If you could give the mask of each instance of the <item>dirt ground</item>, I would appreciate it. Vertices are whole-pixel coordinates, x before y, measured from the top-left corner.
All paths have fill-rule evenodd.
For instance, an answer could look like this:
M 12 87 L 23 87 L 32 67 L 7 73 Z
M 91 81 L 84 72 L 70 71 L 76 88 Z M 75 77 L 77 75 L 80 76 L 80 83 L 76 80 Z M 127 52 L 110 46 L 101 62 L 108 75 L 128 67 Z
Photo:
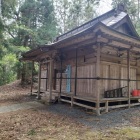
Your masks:
M 123 126 L 118 127 L 110 128 L 106 130 L 93 130 L 92 127 L 87 126 L 82 123 L 77 121 L 77 119 L 73 117 L 67 116 L 63 113 L 64 114 L 58 114 L 51 111 L 47 110 L 48 106 L 44 106 L 44 108 L 31 109 L 18 111 L 7 113 L 0 114 L 0 140 L 140 140 L 140 127 L 135 121 L 140 121 L 135 119 L 135 115 L 132 119 L 135 123 L 131 126 L 127 126 L 123 127 Z M 0 106 L 13 104 L 21 102 L 25 102 L 31 100 L 28 96 L 27 93 L 29 93 L 29 88 L 23 88 L 19 86 L 19 82 L 16 82 L 11 84 L 0 87 Z
M 30 86 L 23 87 L 20 85 L 20 81 L 17 81 L 13 82 L 13 83 L 2 86 L 0 86 L 0 106 L 5 105 L 16 103 L 23 102 L 31 100 L 28 95 L 29 95 L 30 90 Z

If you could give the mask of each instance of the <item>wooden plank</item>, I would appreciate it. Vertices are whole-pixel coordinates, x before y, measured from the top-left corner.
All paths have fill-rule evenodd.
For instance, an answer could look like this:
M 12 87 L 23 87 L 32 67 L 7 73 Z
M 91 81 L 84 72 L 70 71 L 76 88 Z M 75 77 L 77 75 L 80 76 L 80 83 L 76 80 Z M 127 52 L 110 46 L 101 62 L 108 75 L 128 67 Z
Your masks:
M 134 103 L 129 106 L 133 107 L 131 106 L 136 106 L 140 105 L 140 103 Z
M 97 115 L 100 115 L 100 80 L 96 80 L 96 90 L 95 91 L 97 95 L 96 98 L 97 102 L 96 103 L 96 107 Z M 100 77 L 100 57 L 101 47 L 99 42 L 97 45 L 97 56 L 96 69 L 96 77 Z
M 140 96 L 136 96 L 136 97 L 133 96 L 129 98 L 134 99 L 140 99 Z
M 74 38 L 74 37 L 69 39 L 69 41 L 64 41 L 66 42 L 62 41 L 61 40 L 58 44 L 57 42 L 57 48 L 61 48 L 66 47 L 73 48 L 70 46 L 76 47 L 74 48 L 80 47 L 87 44 L 93 43 L 97 40 L 95 39 L 93 41 L 93 37 L 94 39 L 95 37 L 95 33 L 91 32 L 93 33 L 88 33 L 87 35 L 83 35 L 79 37 Z
M 128 107 L 130 105 L 126 104 L 124 105 L 118 105 L 112 106 L 108 106 L 109 109 L 112 109 L 124 107 Z
M 60 101 L 67 102 L 65 103 L 70 103 L 71 105 L 71 101 L 60 98 Z
M 124 44 L 126 43 L 121 43 L 117 41 L 113 41 L 108 44 L 111 45 L 118 47 L 121 47 L 129 49 L 132 47 L 129 45 Z
M 80 100 L 92 102 L 96 102 L 96 99 L 92 100 L 93 99 L 88 99 L 88 97 L 85 98 L 83 97 L 74 96 L 73 98 L 75 99 L 79 99 Z
M 73 102 L 73 104 L 79 106 L 90 109 L 95 110 L 97 109 L 94 107 L 89 106 L 85 105 L 75 102 Z
M 127 101 L 129 99 L 127 98 L 105 98 L 100 101 L 107 101 L 112 102 L 117 101 L 115 102 L 120 101 Z
M 127 67 L 127 64 L 122 64 L 111 62 L 101 61 L 101 64 L 105 64 L 112 65 L 110 64 L 121 66 Z M 139 68 L 136 66 L 132 66 L 131 64 L 130 68 Z

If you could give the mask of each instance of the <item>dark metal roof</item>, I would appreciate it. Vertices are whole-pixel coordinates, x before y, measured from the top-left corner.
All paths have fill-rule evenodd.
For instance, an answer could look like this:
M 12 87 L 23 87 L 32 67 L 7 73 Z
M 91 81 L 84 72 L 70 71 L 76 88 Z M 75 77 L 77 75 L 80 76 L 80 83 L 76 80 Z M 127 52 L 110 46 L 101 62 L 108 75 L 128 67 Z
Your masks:
M 133 25 L 131 20 L 130 19 L 128 15 L 125 11 L 117 11 L 116 9 L 112 9 L 114 10 L 111 10 L 108 12 L 91 20 L 80 26 L 79 26 L 76 28 L 67 32 L 68 33 L 65 33 L 57 37 L 55 41 L 56 41 L 56 42 L 64 39 L 74 35 L 75 34 L 82 31 L 83 30 L 88 29 L 88 28 L 93 26 L 100 21 L 101 22 L 107 26 L 111 27 L 115 29 L 114 26 L 115 25 L 120 23 L 120 21 L 121 21 L 125 18 L 127 17 L 129 26 L 130 26 L 131 32 L 133 32 L 133 36 L 138 37 L 139 37 L 139 36 L 136 31 Z
M 56 41 L 62 40 L 75 34 L 76 33 L 81 32 L 81 31 L 93 26 L 100 21 L 101 21 L 113 16 L 116 12 L 115 9 L 114 9 L 110 10 L 110 11 L 106 13 L 101 15 L 102 16 L 98 16 L 98 17 L 91 20 L 83 24 L 82 25 L 75 28 L 57 37 L 55 41 L 58 42 Z

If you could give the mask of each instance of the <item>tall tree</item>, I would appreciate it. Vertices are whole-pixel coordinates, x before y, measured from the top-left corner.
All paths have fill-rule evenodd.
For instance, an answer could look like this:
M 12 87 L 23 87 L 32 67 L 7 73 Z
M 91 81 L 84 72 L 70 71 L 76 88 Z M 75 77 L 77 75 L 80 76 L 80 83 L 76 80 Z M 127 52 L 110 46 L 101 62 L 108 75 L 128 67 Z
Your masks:
M 100 0 L 61 0 L 59 1 L 55 0 L 53 1 L 57 18 L 59 27 L 60 29 L 60 34 L 61 34 L 80 25 L 89 20 L 95 17 L 96 15 L 96 9 L 99 4 Z
M 2 21 L 4 25 L 6 39 L 7 41 L 7 47 L 8 47 L 7 51 L 8 51 L 12 50 L 16 55 L 16 59 L 18 60 L 20 56 L 20 55 L 23 50 L 23 46 L 27 51 L 29 46 L 30 50 L 31 49 L 36 47 L 39 44 L 44 44 L 52 41 L 57 32 L 56 27 L 56 22 L 54 14 L 54 10 L 52 2 L 49 0 L 39 0 L 41 1 L 35 0 L 2 0 Z M 22 63 L 22 64 L 18 61 L 16 62 L 16 67 L 17 68 L 13 69 L 17 71 L 18 79 L 21 71 L 22 71 L 22 79 L 23 83 L 24 83 L 26 79 L 25 74 L 25 63 Z M 14 47 L 11 50 L 10 46 Z
M 118 7 L 116 6 L 120 3 L 124 4 L 126 8 L 128 13 L 134 24 L 136 27 L 137 19 L 137 6 L 134 0 L 112 0 L 112 6 L 114 7 Z

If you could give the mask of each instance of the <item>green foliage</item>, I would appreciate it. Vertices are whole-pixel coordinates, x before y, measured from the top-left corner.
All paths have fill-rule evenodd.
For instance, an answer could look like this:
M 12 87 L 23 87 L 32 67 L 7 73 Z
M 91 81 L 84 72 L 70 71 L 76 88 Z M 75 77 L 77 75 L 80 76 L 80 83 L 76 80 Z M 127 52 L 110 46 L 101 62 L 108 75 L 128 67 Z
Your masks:
M 54 0 L 55 13 L 56 15 L 58 24 L 60 24 L 60 33 L 63 33 L 80 25 L 87 21 L 91 20 L 92 19 L 97 16 L 96 10 L 98 5 L 99 5 L 100 0 L 58 0 Z
M 29 136 L 32 136 L 36 134 L 35 130 L 33 129 L 31 129 L 28 133 Z
M 0 63 L 0 85 L 2 85 L 10 82 L 16 79 L 16 71 L 14 71 L 17 61 L 18 62 L 15 54 L 11 53 L 9 53 L 7 49 L 4 48 L 3 51 L 5 55 L 1 58 Z
M 1 0 L 1 13 L 4 18 L 11 18 L 15 12 L 16 10 L 17 0 Z
M 17 78 L 24 78 L 26 81 L 26 74 L 24 73 L 30 73 L 30 63 L 28 64 L 23 63 L 19 61 L 21 54 L 33 48 L 37 47 L 38 44 L 45 44 L 53 40 L 56 35 L 57 30 L 56 29 L 56 22 L 54 14 L 53 3 L 49 0 L 39 0 L 41 1 L 35 0 L 2 0 L 1 3 L 1 10 L 0 31 L 0 35 L 1 39 L 0 46 L 0 85 L 5 84 L 14 80 Z M 29 66 L 29 69 L 26 68 Z
M 116 6 L 120 3 L 124 4 L 129 15 L 133 23 L 136 28 L 136 29 L 140 35 L 140 29 L 139 20 L 140 22 L 139 18 L 140 14 L 139 16 L 139 2 L 135 0 L 112 0 L 112 6 L 114 7 L 118 7 Z
M 128 13 L 131 18 L 134 19 L 135 19 L 135 18 L 137 15 L 137 8 L 136 4 L 134 0 L 112 0 L 112 3 L 113 7 L 117 7 L 118 4 L 121 3 L 125 5 Z

